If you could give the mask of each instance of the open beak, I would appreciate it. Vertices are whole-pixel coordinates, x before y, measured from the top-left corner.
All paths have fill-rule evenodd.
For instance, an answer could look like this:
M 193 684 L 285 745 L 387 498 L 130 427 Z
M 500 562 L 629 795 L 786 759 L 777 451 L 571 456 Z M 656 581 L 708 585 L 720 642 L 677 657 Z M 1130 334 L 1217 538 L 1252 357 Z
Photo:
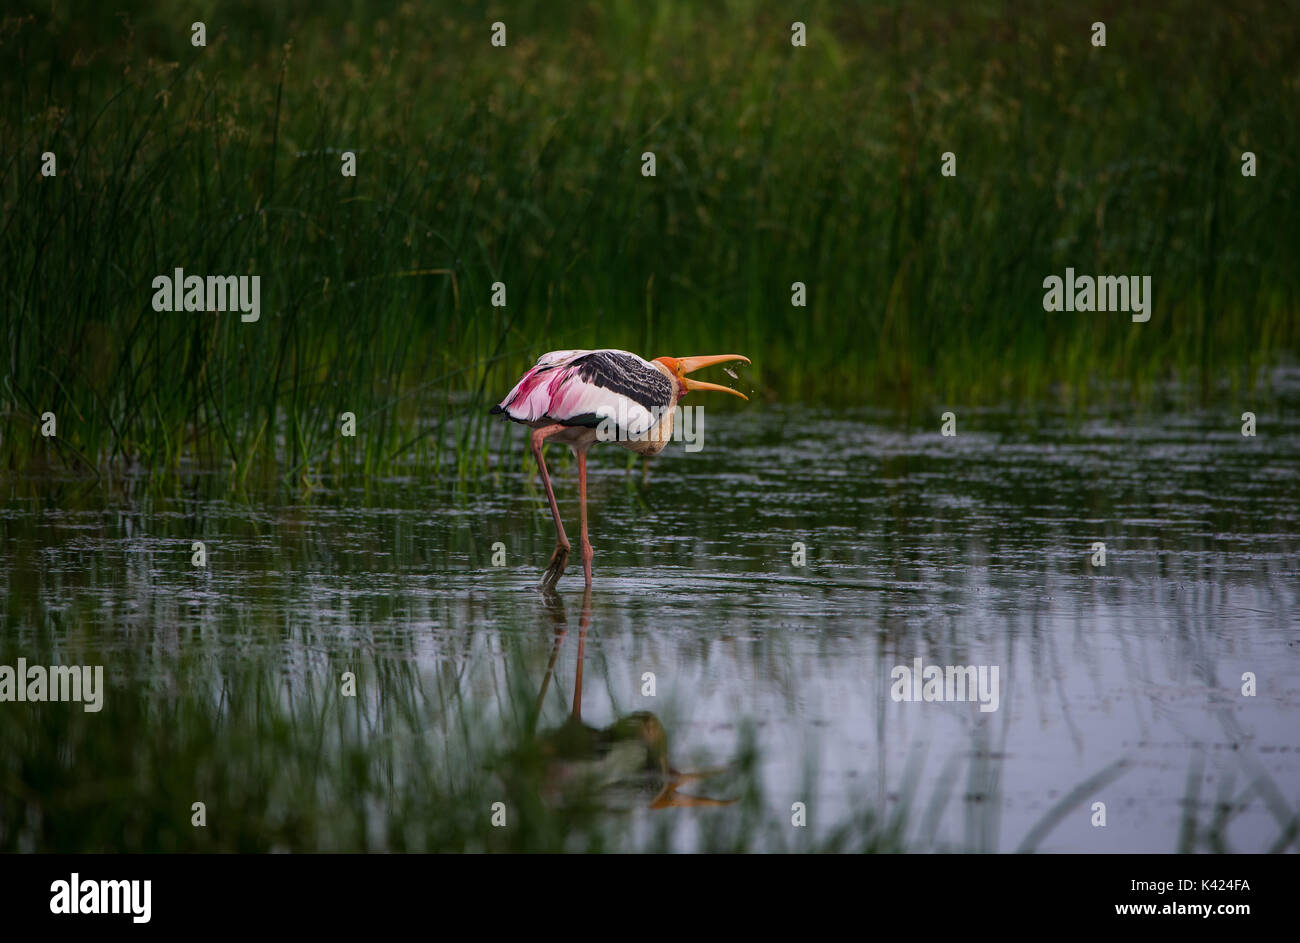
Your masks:
M 726 354 L 677 358 L 677 372 L 683 378 L 683 382 L 688 391 L 715 391 L 729 393 L 746 400 L 748 399 L 743 393 L 723 385 L 689 379 L 686 375 L 709 366 L 725 362 L 740 361 L 749 364 L 750 360 L 742 355 Z

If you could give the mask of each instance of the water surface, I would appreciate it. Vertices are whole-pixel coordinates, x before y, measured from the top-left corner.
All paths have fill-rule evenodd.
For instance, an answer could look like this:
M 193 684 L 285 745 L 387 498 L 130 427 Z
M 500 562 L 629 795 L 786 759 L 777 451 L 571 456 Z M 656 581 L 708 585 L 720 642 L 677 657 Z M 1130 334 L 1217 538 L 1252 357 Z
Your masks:
M 1300 602 L 1297 591 L 1300 383 L 1284 374 L 1253 439 L 1240 435 L 1242 401 L 1225 393 L 1203 409 L 958 411 L 958 436 L 870 410 L 814 410 L 759 402 L 706 415 L 705 449 L 692 455 L 676 444 L 643 471 L 610 445 L 592 451 L 590 498 L 596 581 L 585 611 L 578 554 L 552 600 L 532 589 L 554 543 L 545 497 L 522 452 L 507 456 L 486 479 L 461 487 L 420 474 L 309 491 L 236 494 L 203 477 L 168 495 L 139 482 L 110 488 L 82 481 L 11 481 L 0 521 L 11 652 L 55 652 L 66 662 L 93 648 L 119 685 L 173 691 L 175 658 L 183 653 L 217 678 L 271 663 L 283 678 L 283 701 L 340 660 L 361 665 L 362 700 L 383 700 L 386 664 L 411 669 L 432 701 L 451 692 L 484 715 L 515 714 L 511 685 L 545 693 L 540 729 L 560 730 L 573 705 L 579 639 L 583 643 L 581 719 L 594 732 L 651 711 L 676 771 L 733 769 L 743 729 L 753 730 L 764 811 L 773 828 L 788 828 L 793 802 L 806 803 L 809 833 L 824 834 L 856 809 L 909 809 L 907 848 L 1108 852 L 1220 848 L 1257 852 L 1285 844 L 1300 800 Z M 982 713 L 976 703 L 898 703 L 890 697 L 893 668 L 923 664 L 999 666 L 999 709 Z M 737 805 L 650 809 L 662 782 L 623 802 L 642 811 L 610 817 L 607 827 L 635 844 L 664 816 L 683 817 L 671 844 L 689 849 L 712 818 L 739 814 Z M 578 532 L 574 462 L 550 449 L 560 505 L 575 543 Z M 746 784 L 724 775 L 683 784 L 680 793 L 723 802 L 738 797 Z M 424 736 L 446 737 L 453 713 L 415 719 Z M 207 567 L 191 566 L 192 540 L 206 541 Z M 1093 827 L 1092 803 L 1105 802 L 1107 827 Z M 1255 674 L 1257 696 L 1242 696 L 1243 673 Z M 1092 565 L 1096 542 L 1106 544 L 1105 567 Z

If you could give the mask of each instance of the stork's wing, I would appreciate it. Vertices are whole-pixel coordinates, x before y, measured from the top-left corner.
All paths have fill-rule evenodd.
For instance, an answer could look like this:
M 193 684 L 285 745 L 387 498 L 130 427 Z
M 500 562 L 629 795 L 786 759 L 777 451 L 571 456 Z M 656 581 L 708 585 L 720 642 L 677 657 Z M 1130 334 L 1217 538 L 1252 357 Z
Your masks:
M 607 416 L 621 432 L 633 437 L 640 436 L 658 422 L 675 401 L 673 381 L 657 368 L 635 354 L 618 350 L 551 352 L 543 356 L 493 412 L 504 412 L 513 420 L 531 424 L 554 422 L 566 425 L 597 427 Z

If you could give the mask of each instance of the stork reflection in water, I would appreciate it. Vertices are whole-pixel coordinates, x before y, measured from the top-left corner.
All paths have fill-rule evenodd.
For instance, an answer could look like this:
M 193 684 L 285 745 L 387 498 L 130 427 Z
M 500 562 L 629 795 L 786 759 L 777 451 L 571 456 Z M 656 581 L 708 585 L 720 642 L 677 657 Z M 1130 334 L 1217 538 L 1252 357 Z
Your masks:
M 583 673 L 586 635 L 591 621 L 591 589 L 584 593 L 578 633 L 574 690 L 570 714 L 563 724 L 534 736 L 545 765 L 543 793 L 553 800 L 577 789 L 595 789 L 607 795 L 615 792 L 630 793 L 651 809 L 675 807 L 723 806 L 736 802 L 678 792 L 683 784 L 710 778 L 728 770 L 683 773 L 671 767 L 666 733 L 657 715 L 643 710 L 617 718 L 611 725 L 599 729 L 582 720 Z M 568 629 L 564 607 L 557 594 L 549 593 L 546 598 L 555 628 L 554 641 L 533 717 L 539 718 Z

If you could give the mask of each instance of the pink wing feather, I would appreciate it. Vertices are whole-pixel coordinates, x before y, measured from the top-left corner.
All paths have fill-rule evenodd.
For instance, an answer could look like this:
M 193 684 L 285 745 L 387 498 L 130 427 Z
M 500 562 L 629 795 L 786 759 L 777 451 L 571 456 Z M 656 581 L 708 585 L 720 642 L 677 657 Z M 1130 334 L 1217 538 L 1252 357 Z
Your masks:
M 532 425 L 554 422 L 595 427 L 602 418 L 609 416 L 625 431 L 634 436 L 642 434 L 662 417 L 653 410 L 671 406 L 674 399 L 671 381 L 653 365 L 626 351 L 569 350 L 545 353 L 492 412 L 503 412 L 512 420 Z

